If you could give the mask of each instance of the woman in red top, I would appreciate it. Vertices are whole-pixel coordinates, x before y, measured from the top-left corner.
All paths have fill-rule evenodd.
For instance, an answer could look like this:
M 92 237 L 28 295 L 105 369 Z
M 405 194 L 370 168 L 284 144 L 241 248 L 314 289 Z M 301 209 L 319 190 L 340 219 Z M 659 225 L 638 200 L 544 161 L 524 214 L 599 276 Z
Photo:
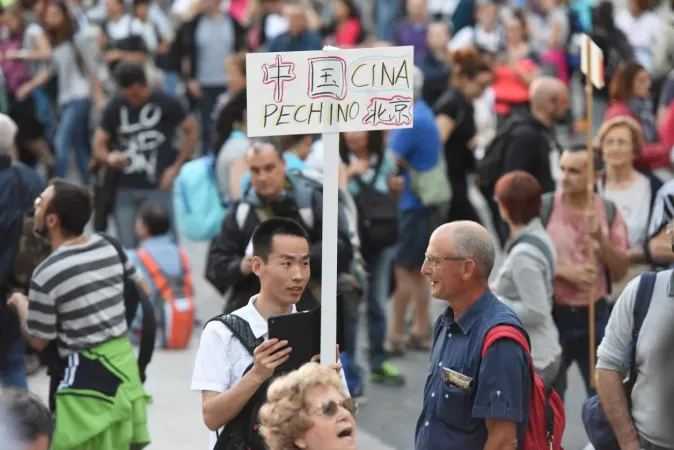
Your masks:
M 670 155 L 674 142 L 674 103 L 670 104 L 668 110 L 660 124 L 658 125 L 650 95 L 651 81 L 645 68 L 636 62 L 631 62 L 617 70 L 611 81 L 609 89 L 610 103 L 604 117 L 604 122 L 619 116 L 629 116 L 638 122 L 641 127 L 645 144 L 641 152 L 635 162 L 635 166 L 648 170 L 654 170 L 672 166 Z
M 334 28 L 334 37 L 337 48 L 348 48 L 356 46 L 362 39 L 361 31 L 362 31 L 360 16 L 358 9 L 353 0 L 337 0 L 334 9 L 334 17 L 335 21 Z

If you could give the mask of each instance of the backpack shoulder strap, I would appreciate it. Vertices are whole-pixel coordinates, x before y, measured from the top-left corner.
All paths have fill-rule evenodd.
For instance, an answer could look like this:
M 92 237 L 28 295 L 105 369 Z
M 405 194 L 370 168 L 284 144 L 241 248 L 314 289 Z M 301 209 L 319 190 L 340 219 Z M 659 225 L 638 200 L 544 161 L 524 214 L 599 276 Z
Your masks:
M 524 234 L 517 237 L 510 245 L 507 250 L 507 254 L 515 248 L 517 244 L 524 243 L 530 244 L 542 252 L 544 256 L 549 264 L 551 270 L 554 274 L 555 266 L 555 258 L 550 250 L 541 239 L 533 235 L 529 234 Z
M 186 297 L 193 297 L 193 285 L 190 266 L 189 259 L 186 253 L 182 250 L 178 249 L 179 254 L 183 271 L 183 275 L 184 291 Z
M 617 209 L 616 205 L 612 201 L 602 197 L 602 198 L 607 219 L 607 221 L 609 232 L 612 227 L 616 217 Z
M 140 248 L 136 250 L 141 263 L 147 270 L 151 278 L 154 285 L 159 292 L 162 298 L 169 300 L 173 300 L 173 293 L 166 278 L 163 274 L 157 263 L 147 250 Z
M 554 192 L 549 192 L 551 193 L 546 193 L 542 195 L 541 210 L 540 215 L 542 223 L 546 228 L 550 219 L 552 212 L 554 204 Z
M 224 314 L 219 316 L 218 316 L 211 320 L 212 321 L 216 320 L 226 326 L 232 333 L 243 345 L 252 357 L 254 354 L 254 350 L 262 343 L 263 339 L 256 339 L 254 334 L 248 322 L 242 318 L 233 314 Z
M 640 279 L 633 312 L 633 319 L 632 340 L 629 347 L 631 361 L 629 378 L 627 384 L 627 389 L 629 393 L 634 386 L 638 373 L 636 363 L 636 349 L 639 334 L 651 302 L 654 288 L 657 278 L 657 274 L 653 272 L 644 272 Z M 630 396 L 628 395 L 628 401 L 630 401 Z
M 483 343 L 481 354 L 482 359 L 491 346 L 497 341 L 503 339 L 509 339 L 513 340 L 523 348 L 527 354 L 530 354 L 530 347 L 525 335 L 514 326 L 510 325 L 497 325 L 488 330 Z
M 142 332 L 137 361 L 138 363 L 140 378 L 143 383 L 146 379 L 146 369 L 151 361 L 155 345 L 157 322 L 154 307 L 143 289 L 133 279 L 126 280 L 126 275 L 124 275 L 125 280 L 124 285 L 124 298 L 125 308 L 129 309 L 129 301 L 132 297 L 136 298 L 143 311 L 142 318 Z M 118 240 L 104 233 L 97 233 L 104 239 L 110 243 L 115 249 L 123 266 L 127 258 L 123 248 Z M 131 311 L 127 311 L 127 323 L 131 323 L 128 317 L 134 317 L 137 305 Z M 133 287 L 135 292 L 127 292 L 127 287 Z M 124 266 L 122 271 L 125 272 Z

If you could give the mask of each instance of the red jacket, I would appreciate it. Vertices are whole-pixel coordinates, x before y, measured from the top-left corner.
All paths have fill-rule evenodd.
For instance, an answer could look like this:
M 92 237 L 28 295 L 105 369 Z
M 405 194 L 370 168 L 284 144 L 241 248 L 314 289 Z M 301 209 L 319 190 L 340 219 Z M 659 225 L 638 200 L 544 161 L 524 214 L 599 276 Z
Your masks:
M 635 166 L 648 170 L 653 170 L 671 165 L 670 164 L 670 154 L 671 150 L 674 145 L 674 100 L 669 106 L 664 119 L 658 126 L 659 141 L 654 143 L 646 143 L 635 161 Z M 629 116 L 641 124 L 640 120 L 631 111 L 626 102 L 620 101 L 614 101 L 609 104 L 604 117 L 604 121 L 620 116 Z

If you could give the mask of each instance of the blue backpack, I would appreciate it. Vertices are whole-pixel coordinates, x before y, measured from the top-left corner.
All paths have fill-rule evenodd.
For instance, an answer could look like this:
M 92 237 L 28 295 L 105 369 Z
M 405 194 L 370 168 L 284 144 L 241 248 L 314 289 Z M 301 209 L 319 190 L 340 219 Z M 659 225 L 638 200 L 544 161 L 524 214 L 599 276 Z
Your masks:
M 189 162 L 183 165 L 174 183 L 173 198 L 174 212 L 178 229 L 191 239 L 197 241 L 210 240 L 218 234 L 227 211 L 227 207 L 222 200 L 215 172 L 215 156 L 212 152 L 205 156 Z

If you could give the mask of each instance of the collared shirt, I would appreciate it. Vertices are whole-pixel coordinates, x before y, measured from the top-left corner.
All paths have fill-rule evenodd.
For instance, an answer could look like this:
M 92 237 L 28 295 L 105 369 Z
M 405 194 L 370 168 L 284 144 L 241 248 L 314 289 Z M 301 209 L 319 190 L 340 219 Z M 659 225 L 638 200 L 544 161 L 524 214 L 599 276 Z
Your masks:
M 485 419 L 491 418 L 517 422 L 518 438 L 521 448 L 529 414 L 531 378 L 529 367 L 529 358 L 518 344 L 510 340 L 499 340 L 487 351 L 485 358 L 481 359 L 482 345 L 488 330 L 497 325 L 510 325 L 523 329 L 516 315 L 488 290 L 455 321 L 451 307 L 438 319 L 424 395 L 423 409 L 416 426 L 416 450 L 483 450 L 488 436 Z M 443 371 L 452 371 L 470 383 L 467 388 L 457 387 L 444 382 L 442 378 Z
M 254 363 L 254 359 L 242 344 L 225 325 L 218 321 L 210 321 L 203 330 L 195 363 L 190 390 L 198 392 L 209 391 L 224 392 L 234 386 L 243 376 L 246 369 Z M 233 314 L 247 321 L 256 339 L 268 337 L 268 322 L 253 305 L 260 294 L 252 296 L 247 305 L 233 312 Z M 222 431 L 223 427 L 216 432 L 211 432 L 209 450 L 213 448 L 217 440 L 218 433 Z M 342 380 L 348 396 L 348 390 L 342 370 Z M 290 313 L 297 312 L 294 304 Z

